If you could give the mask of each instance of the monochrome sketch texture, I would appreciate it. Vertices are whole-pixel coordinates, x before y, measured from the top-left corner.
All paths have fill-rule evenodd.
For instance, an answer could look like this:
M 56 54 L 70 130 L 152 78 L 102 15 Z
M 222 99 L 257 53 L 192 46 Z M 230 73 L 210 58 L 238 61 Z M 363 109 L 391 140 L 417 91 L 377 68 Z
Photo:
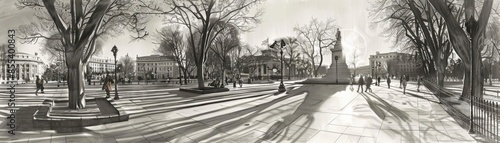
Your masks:
M 500 142 L 500 1 L 492 0 L 231 0 L 0 0 L 0 64 L 0 142 L 81 142 L 86 143 L 131 142 L 202 143 L 356 143 L 360 142 L 389 143 L 412 142 Z

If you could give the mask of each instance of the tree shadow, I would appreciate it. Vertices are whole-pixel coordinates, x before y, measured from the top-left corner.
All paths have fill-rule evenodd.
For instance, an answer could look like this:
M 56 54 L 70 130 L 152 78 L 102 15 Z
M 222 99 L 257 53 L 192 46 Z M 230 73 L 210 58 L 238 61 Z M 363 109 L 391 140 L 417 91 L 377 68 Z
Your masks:
M 420 95 L 415 94 L 410 92 L 406 92 L 406 94 L 411 96 L 414 97 L 421 99 L 427 100 L 427 101 L 435 103 L 440 104 L 439 101 L 435 101 L 431 99 L 426 98 Z M 418 92 L 414 90 L 411 90 L 407 89 L 407 91 Z
M 307 84 L 297 89 L 287 92 L 287 96 L 292 96 L 296 95 L 305 94 L 306 96 L 302 102 L 295 111 L 291 115 L 287 115 L 283 117 L 283 121 L 279 121 L 274 123 L 265 133 L 261 140 L 255 142 L 261 142 L 269 140 L 275 140 L 279 139 L 278 143 L 279 142 L 283 141 L 289 133 L 290 129 L 290 125 L 294 123 L 298 119 L 303 116 L 305 116 L 306 120 L 305 124 L 299 127 L 298 131 L 289 136 L 287 140 L 294 139 L 290 142 L 297 142 L 307 131 L 309 127 L 314 121 L 315 119 L 313 115 L 315 112 L 319 111 L 319 109 L 325 102 L 329 98 L 333 96 L 340 96 L 338 95 L 334 95 L 338 92 L 344 91 L 348 85 L 339 85 L 333 86 L 335 88 L 330 88 L 332 86 Z
M 168 127 L 162 128 L 157 130 L 165 134 L 173 134 L 167 138 L 173 139 L 181 137 L 181 135 L 176 133 L 192 134 L 193 133 L 211 128 L 215 128 L 216 129 L 206 132 L 202 135 L 195 137 L 189 137 L 196 141 L 203 141 L 209 138 L 213 137 L 221 132 L 221 128 L 230 129 L 229 127 L 236 127 L 252 120 L 256 116 L 265 113 L 264 110 L 271 106 L 272 106 L 293 96 L 281 96 L 271 101 L 264 103 L 248 108 L 240 110 L 229 112 L 219 116 L 213 117 L 208 118 L 200 120 L 194 120 L 194 118 L 217 112 L 223 112 L 224 109 L 220 109 L 202 113 L 182 118 L 170 120 L 167 122 L 169 123 Z M 163 124 L 165 122 L 149 121 L 143 124 L 147 126 L 155 126 Z M 185 107 L 169 110 L 158 110 L 158 112 L 154 112 L 154 114 L 163 113 L 179 110 L 185 108 L 192 108 L 193 106 L 189 107 Z M 146 114 L 142 114 L 138 117 L 142 116 L 151 115 L 151 112 Z M 270 94 L 263 94 L 260 96 L 273 96 Z M 122 128 L 125 126 L 116 126 L 116 129 Z M 243 97 L 237 100 L 245 98 L 251 98 L 249 97 Z M 224 102 L 228 102 L 226 101 L 219 101 L 216 103 Z M 203 104 L 201 105 L 195 105 L 198 106 L 202 106 L 207 104 Z M 237 119 L 240 118 L 239 120 L 230 120 L 233 119 Z M 284 106 L 288 106 L 286 105 L 282 105 L 278 107 Z M 217 126 L 210 126 L 215 125 Z

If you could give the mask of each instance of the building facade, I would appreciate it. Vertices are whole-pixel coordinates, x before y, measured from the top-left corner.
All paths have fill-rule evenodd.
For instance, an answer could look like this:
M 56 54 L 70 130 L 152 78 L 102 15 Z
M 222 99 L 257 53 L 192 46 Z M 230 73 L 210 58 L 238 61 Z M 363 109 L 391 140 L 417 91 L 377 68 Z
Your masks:
M 174 58 L 175 57 L 169 56 L 151 55 L 149 56 L 143 56 L 141 57 L 137 56 L 136 59 L 136 73 L 136 77 L 144 79 L 167 79 L 178 78 L 179 76 L 179 69 Z
M 355 69 L 350 69 L 351 73 L 356 75 L 357 76 L 361 75 L 366 76 L 373 74 L 371 72 L 371 67 L 368 65 L 364 66 L 360 66 Z
M 114 72 L 115 67 L 114 62 L 112 58 L 96 57 L 91 57 L 88 64 L 92 70 L 92 72 L 97 73 L 103 73 L 105 74 L 107 72 Z
M 41 76 L 45 70 L 44 68 L 44 64 L 38 55 L 38 53 L 35 53 L 35 55 L 33 55 L 26 53 L 20 52 L 16 52 L 14 57 L 13 58 L 15 61 L 15 67 L 17 68 L 16 75 L 14 80 L 16 80 L 19 82 L 33 82 L 36 80 L 36 76 Z M 0 72 L 1 72 L 0 77 L 0 81 L 3 85 L 7 80 L 8 72 L 7 73 L 8 68 L 7 63 L 1 63 Z
M 399 77 L 402 75 L 408 75 L 411 77 L 416 77 L 419 73 L 419 64 L 415 59 L 415 55 L 404 53 L 392 52 L 386 53 L 382 53 L 376 52 L 376 54 L 374 55 L 370 55 L 369 61 L 370 65 L 369 66 L 372 71 L 372 74 L 376 76 L 387 77 L 385 76 L 390 75 L 394 77 Z
M 108 71 L 111 75 L 114 71 L 115 67 L 114 62 L 112 58 L 100 57 L 91 57 L 89 61 L 88 65 L 92 71 L 92 79 L 103 79 Z
M 281 66 L 280 59 L 276 58 L 279 57 L 279 56 L 277 51 L 269 49 L 270 50 L 263 50 L 261 51 L 261 55 L 256 56 L 257 62 L 256 61 L 257 67 L 256 72 L 254 72 L 252 76 L 257 78 L 260 79 L 279 79 L 281 75 Z M 299 75 L 296 69 L 296 64 L 292 64 L 288 66 L 284 63 L 283 64 L 283 78 L 288 78 L 289 76 L 294 77 L 298 76 Z M 284 58 L 282 59 L 284 60 L 288 60 L 290 59 Z

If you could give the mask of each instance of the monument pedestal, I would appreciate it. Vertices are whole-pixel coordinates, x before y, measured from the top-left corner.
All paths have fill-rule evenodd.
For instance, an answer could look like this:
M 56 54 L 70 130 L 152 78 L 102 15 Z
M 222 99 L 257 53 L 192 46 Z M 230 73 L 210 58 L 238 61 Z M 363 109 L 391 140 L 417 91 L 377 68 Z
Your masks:
M 351 83 L 349 78 L 351 75 L 350 71 L 347 65 L 342 51 L 341 38 L 340 32 L 338 29 L 337 35 L 337 39 L 336 44 L 335 44 L 333 49 L 330 49 L 332 53 L 332 63 L 327 71 L 326 75 L 321 78 L 311 78 L 304 81 L 297 83 L 308 84 L 347 84 Z
M 348 84 L 350 83 L 350 79 L 349 78 L 351 73 L 350 72 L 346 63 L 344 62 L 335 64 L 335 61 L 330 67 L 328 70 L 326 75 L 321 78 L 310 78 L 304 81 L 297 83 L 306 84 Z

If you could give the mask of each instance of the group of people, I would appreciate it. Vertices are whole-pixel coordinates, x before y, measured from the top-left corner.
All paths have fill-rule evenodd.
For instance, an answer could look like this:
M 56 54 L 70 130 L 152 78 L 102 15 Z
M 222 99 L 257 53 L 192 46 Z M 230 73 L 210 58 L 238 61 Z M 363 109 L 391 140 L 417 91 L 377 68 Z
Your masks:
M 361 92 L 363 92 L 363 87 L 365 84 L 366 86 L 366 90 L 365 88 L 364 92 L 367 92 L 369 90 L 371 92 L 373 92 L 371 88 L 371 84 L 373 83 L 373 80 L 371 76 L 366 76 L 366 79 L 363 78 L 363 74 L 362 76 L 361 74 L 358 80 L 358 87 L 357 91 L 358 93 L 360 88 L 361 88 Z M 380 82 L 380 80 L 377 81 Z M 353 78 L 354 80 L 354 77 Z
M 208 86 L 219 87 L 221 87 L 221 80 L 217 77 L 215 80 L 208 84 Z M 236 88 L 236 83 L 237 81 L 240 87 L 241 88 L 243 84 L 243 80 L 240 78 L 238 78 L 238 80 L 237 78 L 235 82 L 234 80 L 234 85 Z M 224 85 L 228 85 L 228 78 L 226 78 L 225 82 L 226 84 Z
M 107 73 L 106 76 L 104 83 L 102 87 L 102 90 L 105 90 L 106 94 L 106 98 L 109 98 L 110 96 L 110 91 L 112 90 L 112 86 L 114 83 L 113 79 L 109 75 L 109 73 Z M 48 81 L 44 79 L 43 75 L 42 77 L 36 76 L 36 88 L 35 95 L 39 96 L 38 95 L 38 91 L 41 91 L 41 93 L 44 93 L 44 83 L 48 83 Z
M 357 93 L 361 87 L 361 92 L 365 92 L 369 91 L 372 92 L 371 86 L 373 82 L 373 78 L 369 75 L 365 77 L 364 78 L 361 74 L 358 80 L 358 86 Z M 410 76 L 406 75 L 401 75 L 400 80 L 400 87 L 398 88 L 403 88 L 403 94 L 406 94 L 406 90 L 407 84 L 410 79 Z M 417 76 L 417 90 L 418 92 L 422 81 L 422 77 L 421 76 Z M 391 77 L 387 78 L 387 84 L 389 89 L 390 89 Z M 377 77 L 377 81 L 375 84 L 380 87 L 380 83 L 381 77 Z M 354 75 L 352 75 L 351 82 L 352 85 L 354 81 Z M 366 86 L 366 89 L 364 90 L 363 91 L 363 86 Z

